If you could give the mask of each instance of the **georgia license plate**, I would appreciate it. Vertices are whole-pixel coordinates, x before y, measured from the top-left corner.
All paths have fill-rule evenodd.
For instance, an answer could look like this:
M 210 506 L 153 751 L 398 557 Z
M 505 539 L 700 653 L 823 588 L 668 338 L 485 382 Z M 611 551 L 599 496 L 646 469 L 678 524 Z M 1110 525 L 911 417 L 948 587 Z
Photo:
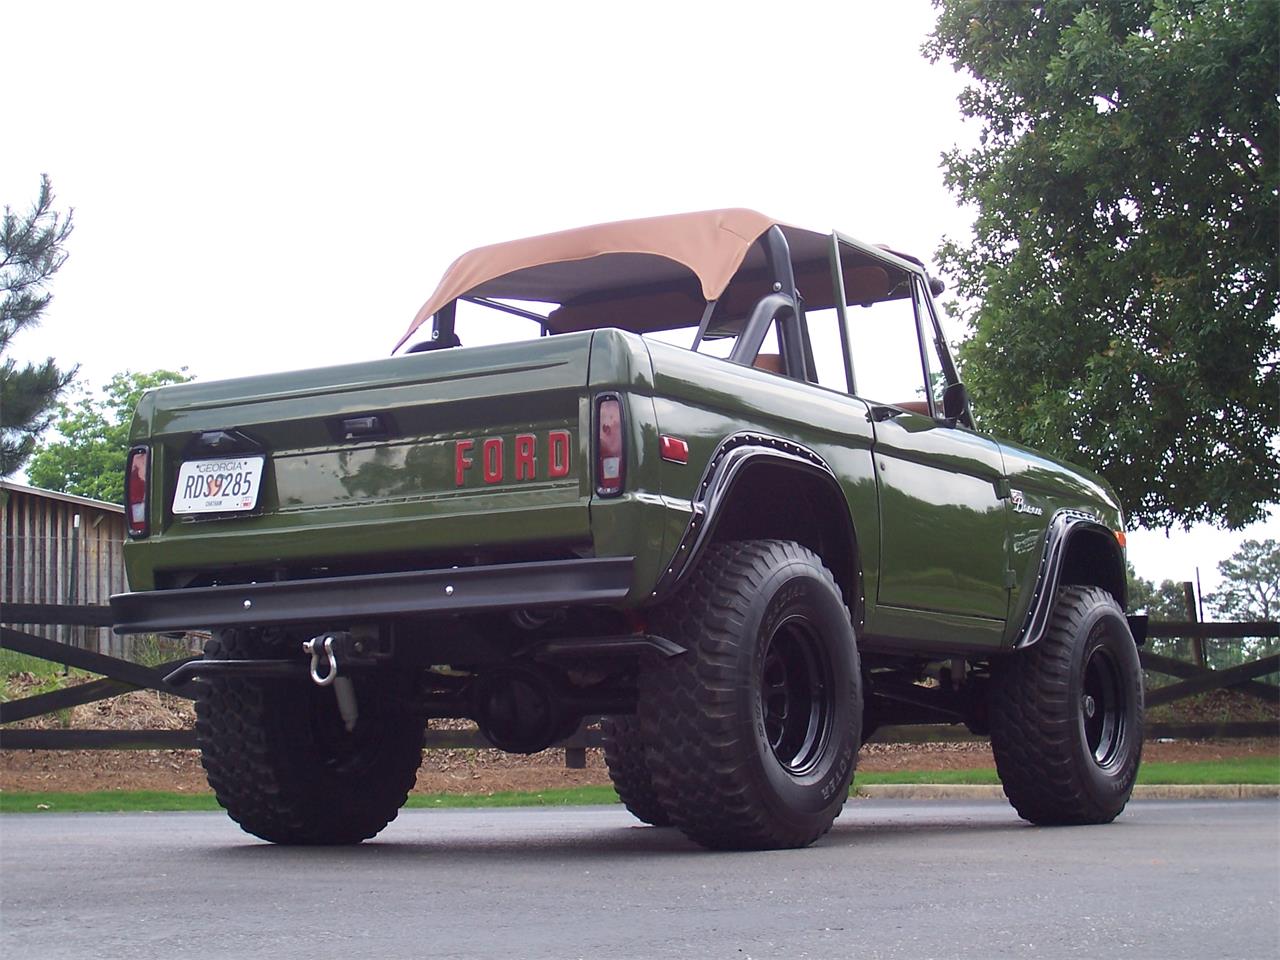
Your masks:
M 174 515 L 187 514 L 237 512 L 252 510 L 256 506 L 265 457 L 261 456 L 185 461 L 180 468 L 172 508 Z

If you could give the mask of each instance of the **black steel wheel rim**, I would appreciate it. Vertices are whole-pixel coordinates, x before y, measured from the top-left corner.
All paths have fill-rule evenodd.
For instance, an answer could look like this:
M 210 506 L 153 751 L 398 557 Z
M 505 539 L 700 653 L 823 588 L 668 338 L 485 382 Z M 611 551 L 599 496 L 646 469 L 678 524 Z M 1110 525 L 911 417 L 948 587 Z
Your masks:
M 1114 767 L 1121 758 L 1127 730 L 1127 697 L 1119 664 L 1105 647 L 1098 645 L 1091 648 L 1084 665 L 1082 690 L 1078 709 L 1080 723 L 1085 743 L 1095 763 L 1104 770 Z
M 834 726 L 835 694 L 831 665 L 816 628 L 805 617 L 795 616 L 783 621 L 774 629 L 764 655 L 760 680 L 760 701 L 765 736 L 772 754 L 785 771 L 797 777 L 811 773 L 823 756 Z

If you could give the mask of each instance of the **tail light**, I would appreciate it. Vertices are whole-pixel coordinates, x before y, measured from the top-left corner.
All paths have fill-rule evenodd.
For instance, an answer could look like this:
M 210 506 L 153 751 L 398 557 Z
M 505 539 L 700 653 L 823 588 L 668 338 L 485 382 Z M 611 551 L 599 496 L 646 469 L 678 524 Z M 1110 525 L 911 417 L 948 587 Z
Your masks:
M 125 480 L 125 504 L 128 533 L 131 538 L 145 538 L 149 532 L 148 491 L 149 465 L 149 449 L 143 445 L 130 450 L 128 455 Z
M 597 428 L 596 459 L 596 493 L 601 496 L 616 496 L 622 492 L 625 481 L 625 463 L 622 412 L 619 397 L 612 395 L 598 397 L 596 414 Z

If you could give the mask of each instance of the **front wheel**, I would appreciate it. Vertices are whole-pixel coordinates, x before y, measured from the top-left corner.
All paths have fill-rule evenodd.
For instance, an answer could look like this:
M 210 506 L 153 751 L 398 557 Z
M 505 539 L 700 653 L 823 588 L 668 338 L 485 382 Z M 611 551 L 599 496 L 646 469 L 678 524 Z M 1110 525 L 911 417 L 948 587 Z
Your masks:
M 686 654 L 646 665 L 640 677 L 639 716 L 654 793 L 673 824 L 701 846 L 723 849 L 765 849 L 807 846 L 827 831 L 845 803 L 855 766 L 862 713 L 860 669 L 849 612 L 829 571 L 812 551 L 790 541 L 745 541 L 713 545 L 678 595 L 655 613 L 654 630 L 686 647 Z
M 1126 806 L 1136 779 L 1143 743 L 1143 681 L 1137 649 L 1122 611 L 1110 593 L 1100 587 L 1072 585 L 1060 589 L 1048 630 L 1034 646 L 996 660 L 992 665 L 990 714 L 992 748 L 1005 794 L 1020 816 L 1034 823 L 1050 825 L 1109 823 Z

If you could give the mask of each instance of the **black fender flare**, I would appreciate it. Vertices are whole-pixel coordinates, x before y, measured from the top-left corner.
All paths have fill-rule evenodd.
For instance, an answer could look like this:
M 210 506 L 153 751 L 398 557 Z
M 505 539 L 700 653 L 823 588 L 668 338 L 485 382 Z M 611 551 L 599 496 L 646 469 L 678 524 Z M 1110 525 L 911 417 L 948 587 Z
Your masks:
M 736 484 L 748 469 L 764 462 L 803 473 L 831 487 L 844 511 L 843 519 L 853 555 L 849 559 L 852 569 L 849 602 L 857 611 L 861 609 L 861 566 L 856 557 L 858 538 L 848 503 L 834 471 L 818 454 L 803 445 L 787 439 L 754 432 L 733 434 L 723 441 L 710 459 L 691 501 L 692 515 L 678 544 L 652 592 L 651 599 L 660 600 L 670 595 L 694 567 L 707 545 L 713 541 L 716 525 L 730 499 Z
M 1035 587 L 1023 624 L 1012 644 L 1014 650 L 1028 647 L 1039 641 L 1047 629 L 1062 576 L 1069 545 L 1080 535 L 1095 536 L 1100 534 L 1113 550 L 1120 577 L 1121 596 L 1117 599 L 1123 609 L 1125 604 L 1124 557 L 1114 532 L 1093 515 L 1079 510 L 1061 509 L 1054 513 L 1048 525 Z M 1131 629 L 1139 646 L 1145 641 L 1145 631 L 1129 617 Z

